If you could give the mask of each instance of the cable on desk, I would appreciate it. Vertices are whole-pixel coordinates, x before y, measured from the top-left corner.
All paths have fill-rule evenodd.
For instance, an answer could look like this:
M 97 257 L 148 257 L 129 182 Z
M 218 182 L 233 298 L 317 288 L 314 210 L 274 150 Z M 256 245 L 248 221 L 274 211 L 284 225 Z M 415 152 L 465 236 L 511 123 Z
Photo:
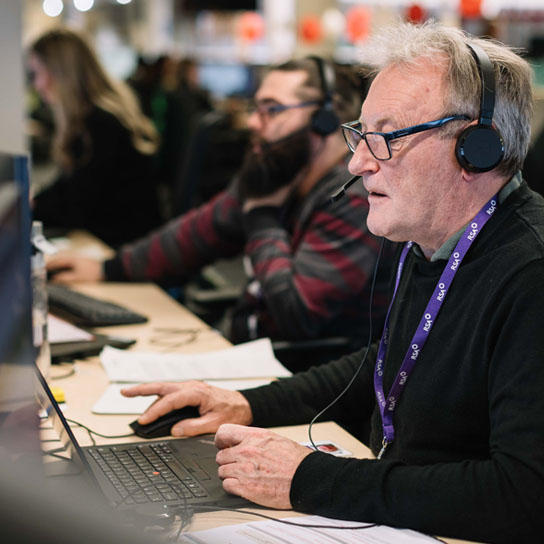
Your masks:
M 71 363 L 69 364 L 72 364 L 72 369 L 68 373 L 57 376 L 52 376 L 48 379 L 53 380 L 60 380 L 65 379 L 74 375 L 75 375 L 76 371 L 76 366 Z
M 176 348 L 193 343 L 196 341 L 199 334 L 205 332 L 214 330 L 210 328 L 190 328 L 186 329 L 180 328 L 156 327 L 153 329 L 157 334 L 149 338 L 149 343 L 159 347 L 172 348 Z M 183 335 L 187 335 L 187 338 L 183 338 Z M 178 339 L 181 334 L 182 338 Z
M 377 526 L 377 523 L 353 526 L 342 526 L 319 524 L 308 524 L 293 522 L 272 517 L 261 513 L 236 509 L 233 508 L 204 506 L 195 505 L 190 508 L 197 510 L 215 511 L 220 510 L 230 511 L 243 514 L 251 515 L 287 525 L 305 528 L 328 529 L 353 530 L 362 530 L 371 528 Z
M 330 408 L 342 398 L 352 385 L 359 374 L 367 358 L 372 341 L 372 310 L 375 284 L 380 260 L 383 248 L 385 242 L 385 238 L 382 238 L 374 269 L 369 300 L 369 315 L 368 340 L 364 355 L 359 365 L 354 374 L 344 389 L 339 393 L 337 397 L 324 408 L 316 414 L 309 424 L 308 431 L 309 440 L 315 451 L 319 451 L 312 438 L 312 427 L 319 417 L 321 416 Z
M 96 446 L 96 442 L 94 439 L 93 435 L 100 436 L 98 437 L 109 439 L 125 438 L 130 437 L 135 435 L 135 433 L 132 433 L 120 435 L 105 435 L 97 432 L 84 425 L 77 421 L 67 418 L 66 417 L 66 421 L 67 421 L 78 426 L 79 427 L 83 428 L 87 431 L 92 442 L 93 446 Z
M 279 519 L 261 513 L 225 507 L 218 507 L 199 505 L 188 505 L 184 492 L 186 489 L 179 484 L 169 482 L 168 485 L 182 495 L 183 500 L 183 504 L 173 508 L 180 517 L 181 522 L 174 538 L 174 542 L 178 540 L 181 533 L 191 520 L 196 510 L 209 511 L 226 511 L 253 516 L 284 524 L 303 528 L 324 529 L 355 530 L 362 530 L 371 528 L 379 525 L 375 523 L 353 526 L 342 526 L 319 524 L 309 524 L 293 522 L 286 520 Z M 129 493 L 114 504 L 114 508 L 118 508 L 134 495 L 141 492 L 141 487 Z M 160 484 L 151 482 L 145 486 L 154 487 Z

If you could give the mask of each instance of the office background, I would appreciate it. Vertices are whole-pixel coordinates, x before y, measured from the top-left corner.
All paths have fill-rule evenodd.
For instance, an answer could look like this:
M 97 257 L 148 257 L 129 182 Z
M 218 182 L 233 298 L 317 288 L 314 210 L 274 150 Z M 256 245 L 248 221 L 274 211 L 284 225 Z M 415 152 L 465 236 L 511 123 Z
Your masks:
M 355 62 L 359 48 L 374 29 L 395 19 L 406 18 L 418 21 L 431 17 L 478 34 L 491 35 L 508 44 L 526 49 L 534 66 L 537 107 L 533 134 L 537 134 L 544 121 L 544 0 L 283 0 L 3 0 L 0 6 L 0 43 L 3 53 L 0 63 L 3 82 L 0 92 L 0 149 L 23 152 L 28 149 L 28 128 L 24 121 L 29 99 L 25 92 L 24 65 L 21 61 L 25 45 L 49 28 L 62 24 L 86 31 L 92 38 L 102 60 L 110 72 L 117 77 L 126 78 L 134 73 L 139 58 L 150 61 L 164 55 L 176 60 L 189 57 L 198 62 L 198 82 L 209 91 L 214 103 L 219 104 L 231 95 L 251 94 L 260 66 L 312 53 L 332 57 L 341 62 Z

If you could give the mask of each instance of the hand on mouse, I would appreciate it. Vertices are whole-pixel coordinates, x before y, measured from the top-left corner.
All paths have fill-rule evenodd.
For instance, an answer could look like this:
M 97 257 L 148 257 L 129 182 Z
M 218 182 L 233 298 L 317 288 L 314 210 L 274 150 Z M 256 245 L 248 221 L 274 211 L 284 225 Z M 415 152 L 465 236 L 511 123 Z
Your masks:
M 189 406 L 195 406 L 199 407 L 200 418 L 184 419 L 172 427 L 171 432 L 172 436 L 192 436 L 208 433 L 215 433 L 222 423 L 235 423 L 248 426 L 252 421 L 252 413 L 248 402 L 241 393 L 214 387 L 199 381 L 190 381 L 181 383 L 153 383 L 143 384 L 120 390 L 123 395 L 129 397 L 155 395 L 160 396 L 137 421 L 144 426 L 173 410 Z
M 65 254 L 56 256 L 48 260 L 46 264 L 47 269 L 51 277 L 52 281 L 61 283 L 84 282 L 96 282 L 104 280 L 102 262 L 92 259 L 69 254 Z

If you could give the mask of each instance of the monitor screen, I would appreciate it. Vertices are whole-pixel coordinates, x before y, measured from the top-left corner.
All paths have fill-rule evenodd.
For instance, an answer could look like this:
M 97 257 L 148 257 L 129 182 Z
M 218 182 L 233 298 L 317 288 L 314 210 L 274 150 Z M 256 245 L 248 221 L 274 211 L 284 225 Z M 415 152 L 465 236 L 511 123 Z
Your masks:
M 211 93 L 214 98 L 223 98 L 235 95 L 245 97 L 252 97 L 254 90 L 254 82 L 253 71 L 251 67 L 243 64 L 220 64 L 204 63 L 198 66 L 198 80 L 200 85 Z
M 35 356 L 32 338 L 32 297 L 30 267 L 30 226 L 28 168 L 27 158 L 0 153 L 0 364 L 0 463 L 17 461 L 25 473 L 35 470 L 36 462 L 24 463 L 35 455 L 39 455 L 38 426 L 34 388 L 34 362 Z

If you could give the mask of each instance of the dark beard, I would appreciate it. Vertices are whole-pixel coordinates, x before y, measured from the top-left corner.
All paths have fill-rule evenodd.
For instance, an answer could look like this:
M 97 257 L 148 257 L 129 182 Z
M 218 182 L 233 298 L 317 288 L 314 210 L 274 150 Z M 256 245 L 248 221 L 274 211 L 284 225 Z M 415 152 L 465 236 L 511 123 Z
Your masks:
M 275 142 L 268 143 L 261 140 L 261 152 L 254 152 L 251 146 L 247 151 L 239 175 L 239 196 L 241 201 L 251 198 L 266 196 L 291 183 L 304 167 L 308 165 L 310 160 L 310 130 L 305 128 Z

